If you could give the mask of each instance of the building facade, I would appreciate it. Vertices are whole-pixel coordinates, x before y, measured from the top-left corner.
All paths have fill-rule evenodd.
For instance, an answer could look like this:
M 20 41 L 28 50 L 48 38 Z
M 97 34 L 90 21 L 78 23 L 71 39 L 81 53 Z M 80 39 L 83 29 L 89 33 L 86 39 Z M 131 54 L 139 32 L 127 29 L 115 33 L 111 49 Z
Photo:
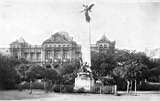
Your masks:
M 0 54 L 6 56 L 10 56 L 10 53 L 9 48 L 0 48 Z
M 160 58 L 160 48 L 153 49 L 149 48 L 145 48 L 144 53 L 149 57 L 153 59 L 157 59 Z
M 111 41 L 104 35 L 103 35 L 100 40 L 97 41 L 96 44 L 92 44 L 91 47 L 91 53 L 95 52 L 98 53 L 104 53 L 108 54 L 116 52 L 115 51 L 115 44 L 116 42 L 115 41 Z
M 81 58 L 81 46 L 74 41 L 73 42 L 73 38 L 69 36 L 67 32 L 58 32 L 56 33 L 42 43 L 42 45 L 31 45 L 29 44 L 22 38 L 11 43 L 10 46 L 10 50 L 11 56 L 13 56 L 19 59 L 23 58 L 31 62 L 36 63 L 41 63 L 60 62 L 58 63 L 66 62 L 70 62 L 75 60 Z

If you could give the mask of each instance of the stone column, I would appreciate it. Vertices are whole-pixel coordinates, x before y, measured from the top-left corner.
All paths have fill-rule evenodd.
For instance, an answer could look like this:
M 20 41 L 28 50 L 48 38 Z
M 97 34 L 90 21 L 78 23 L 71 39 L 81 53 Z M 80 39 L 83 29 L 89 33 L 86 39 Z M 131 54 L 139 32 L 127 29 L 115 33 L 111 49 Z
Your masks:
M 63 47 L 61 47 L 61 63 L 63 60 Z
M 21 57 L 21 53 L 22 55 L 21 51 L 21 47 L 19 47 L 18 50 L 19 54 L 18 55 L 18 59 L 22 58 Z
M 71 63 L 72 55 L 72 50 L 73 49 L 69 48 L 69 57 Z
M 31 50 L 32 49 L 28 48 L 28 57 L 30 58 L 28 58 L 31 62 Z
M 52 50 L 52 64 L 54 60 L 54 47 Z
M 41 62 L 45 62 L 45 47 L 44 49 L 42 45 L 41 54 Z

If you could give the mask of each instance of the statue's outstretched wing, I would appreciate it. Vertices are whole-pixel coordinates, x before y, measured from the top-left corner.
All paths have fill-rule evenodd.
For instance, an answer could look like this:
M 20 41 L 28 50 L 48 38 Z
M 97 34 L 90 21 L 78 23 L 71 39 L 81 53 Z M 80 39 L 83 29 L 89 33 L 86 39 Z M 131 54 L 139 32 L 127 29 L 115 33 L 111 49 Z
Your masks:
M 94 5 L 95 4 L 91 4 L 88 8 L 89 11 L 91 11 L 91 10 Z
M 84 4 L 82 5 L 85 9 L 86 8 L 89 6 Z

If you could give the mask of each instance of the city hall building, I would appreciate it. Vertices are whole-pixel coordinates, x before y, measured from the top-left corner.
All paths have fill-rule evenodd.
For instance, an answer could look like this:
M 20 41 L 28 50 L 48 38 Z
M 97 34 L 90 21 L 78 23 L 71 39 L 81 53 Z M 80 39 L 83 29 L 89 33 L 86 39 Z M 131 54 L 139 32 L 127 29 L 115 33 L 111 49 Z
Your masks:
M 81 46 L 74 41 L 72 37 L 69 36 L 67 32 L 58 32 L 56 33 L 46 40 L 40 45 L 31 45 L 26 42 L 23 38 L 19 38 L 21 39 L 15 41 L 10 44 L 10 52 L 11 56 L 16 57 L 14 58 L 23 59 L 21 58 L 28 60 L 29 62 L 36 63 L 51 63 L 56 62 L 60 63 L 65 62 L 71 62 L 76 60 L 77 59 L 81 58 L 82 55 L 81 50 Z
M 112 54 L 115 52 L 115 44 L 116 42 L 115 41 L 111 41 L 104 35 L 100 38 L 101 39 L 97 41 L 96 44 L 92 44 L 91 47 L 91 53 L 95 52 L 98 53 Z

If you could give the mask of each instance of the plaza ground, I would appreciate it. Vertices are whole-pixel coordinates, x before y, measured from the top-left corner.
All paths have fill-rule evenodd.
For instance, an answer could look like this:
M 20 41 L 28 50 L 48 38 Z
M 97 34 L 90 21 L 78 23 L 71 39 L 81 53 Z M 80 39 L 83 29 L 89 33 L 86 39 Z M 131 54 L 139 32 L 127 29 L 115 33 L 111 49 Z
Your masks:
M 129 95 L 124 92 L 119 92 L 120 96 L 118 96 L 107 94 L 82 94 L 84 93 L 79 94 L 75 93 L 71 94 L 57 93 L 45 93 L 44 91 L 40 90 L 35 90 L 34 89 L 33 94 L 30 95 L 28 90 L 20 92 L 21 91 L 14 90 L 10 90 L 12 91 L 0 91 L 0 100 L 22 100 L 41 101 L 41 100 L 44 101 L 160 101 L 160 91 L 149 91 L 137 92 L 137 96 L 135 96 L 132 94 Z

